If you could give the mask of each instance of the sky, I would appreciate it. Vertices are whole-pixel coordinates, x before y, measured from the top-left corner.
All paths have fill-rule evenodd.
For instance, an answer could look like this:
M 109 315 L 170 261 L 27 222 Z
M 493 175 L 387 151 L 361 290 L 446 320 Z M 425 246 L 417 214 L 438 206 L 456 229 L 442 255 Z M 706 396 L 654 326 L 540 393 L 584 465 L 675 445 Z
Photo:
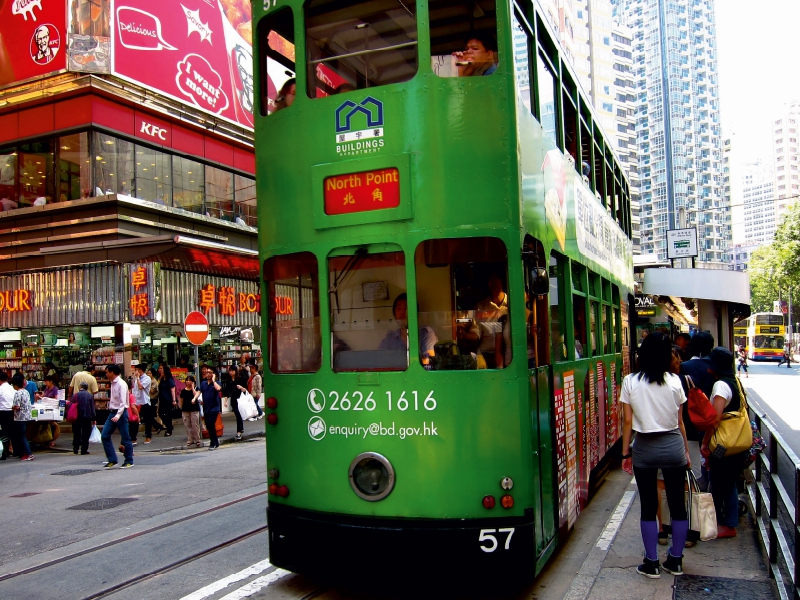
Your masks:
M 800 77 L 798 73 L 798 61 L 800 57 L 800 0 L 715 0 L 717 32 L 720 103 L 723 139 L 733 135 L 734 150 L 745 163 L 760 158 L 772 160 L 771 137 L 771 122 L 781 110 L 782 105 L 793 99 L 800 100 Z

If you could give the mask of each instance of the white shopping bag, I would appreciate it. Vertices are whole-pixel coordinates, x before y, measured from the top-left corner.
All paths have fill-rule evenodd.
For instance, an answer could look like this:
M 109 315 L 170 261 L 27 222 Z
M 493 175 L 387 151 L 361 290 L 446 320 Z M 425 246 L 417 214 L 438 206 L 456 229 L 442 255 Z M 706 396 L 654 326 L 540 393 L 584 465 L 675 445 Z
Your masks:
M 237 402 L 240 416 L 244 420 L 254 418 L 258 415 L 258 411 L 256 407 L 254 398 L 247 392 L 242 392 Z
M 97 427 L 98 426 L 93 426 L 92 431 L 89 438 L 89 442 L 92 443 L 100 443 L 102 442 L 101 435 Z

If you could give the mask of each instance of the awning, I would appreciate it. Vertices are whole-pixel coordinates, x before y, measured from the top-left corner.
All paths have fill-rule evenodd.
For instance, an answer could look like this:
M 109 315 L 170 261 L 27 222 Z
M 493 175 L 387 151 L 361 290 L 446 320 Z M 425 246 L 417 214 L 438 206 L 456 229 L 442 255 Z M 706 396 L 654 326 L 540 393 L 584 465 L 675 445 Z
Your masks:
M 666 296 L 721 301 L 746 305 L 751 305 L 750 294 L 749 276 L 745 272 L 725 270 L 700 269 L 650 268 L 644 270 L 644 278 L 643 293 L 659 296 Z
M 46 258 L 53 257 L 53 266 L 63 265 L 65 253 L 72 264 L 86 264 L 103 262 L 134 263 L 160 262 L 163 268 L 182 271 L 210 274 L 241 279 L 259 280 L 259 262 L 257 250 L 245 248 L 178 235 L 162 235 L 120 240 L 115 240 L 42 248 L 40 251 Z

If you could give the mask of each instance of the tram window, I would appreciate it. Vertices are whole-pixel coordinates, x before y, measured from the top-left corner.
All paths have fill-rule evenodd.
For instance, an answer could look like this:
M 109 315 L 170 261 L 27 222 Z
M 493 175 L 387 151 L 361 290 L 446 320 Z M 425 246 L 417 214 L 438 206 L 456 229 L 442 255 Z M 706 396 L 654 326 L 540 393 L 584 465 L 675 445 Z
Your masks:
M 591 300 L 590 305 L 589 319 L 590 325 L 590 329 L 589 334 L 590 338 L 591 352 L 592 356 L 598 356 L 598 334 L 599 336 L 598 327 L 598 312 L 599 306 L 597 302 Z
M 316 256 L 309 252 L 304 252 L 270 258 L 264 262 L 264 277 L 267 284 L 269 299 L 269 321 L 268 336 L 269 367 L 272 373 L 298 373 L 318 371 L 321 365 L 321 335 L 320 330 L 318 265 Z
M 506 247 L 501 240 L 494 238 L 470 238 L 427 240 L 421 243 L 415 251 L 415 263 L 419 327 L 431 329 L 436 340 L 429 363 L 425 365 L 424 347 L 419 350 L 424 367 L 434 370 L 457 370 L 505 368 L 511 361 L 509 307 L 507 292 L 508 268 Z
M 546 257 L 542 244 L 527 234 L 524 243 L 524 249 L 529 254 L 522 262 L 525 285 L 526 344 L 528 364 L 529 368 L 550 364 L 550 347 L 549 330 L 547 322 L 548 316 L 548 294 L 536 295 L 532 293 L 534 282 L 530 267 L 534 264 L 541 268 L 546 268 Z M 504 338 L 507 332 L 504 328 Z
M 258 26 L 259 45 L 261 54 L 260 61 L 261 98 L 260 111 L 262 115 L 272 114 L 293 104 L 295 95 L 295 55 L 293 13 L 291 7 L 285 7 L 268 15 L 261 20 Z
M 586 287 L 584 281 L 584 269 L 580 264 L 576 263 L 571 263 L 572 273 L 572 286 L 574 290 L 579 292 L 586 293 Z
M 581 172 L 578 166 L 577 127 L 577 113 L 571 99 L 565 89 L 562 92 L 564 119 L 565 149 L 567 154 L 572 157 L 576 171 Z
M 416 75 L 418 62 L 416 4 L 407 0 L 394 0 L 387 2 L 383 0 L 310 0 L 305 9 L 307 48 L 308 97 L 314 98 L 406 81 Z
M 333 369 L 338 372 L 349 371 L 387 371 L 406 370 L 408 366 L 408 333 L 405 260 L 402 250 L 372 253 L 366 248 L 360 248 L 352 252 L 328 258 L 328 264 L 330 287 L 329 298 L 331 310 L 331 338 Z M 405 308 L 401 303 L 405 298 Z
M 593 189 L 592 168 L 591 148 L 592 144 L 591 137 L 589 130 L 581 118 L 580 134 L 581 132 L 581 171 L 580 171 L 585 183 Z
M 582 296 L 573 294 L 573 325 L 574 347 L 575 348 L 574 359 L 584 358 L 588 356 L 588 350 L 586 330 L 586 299 Z
M 549 294 L 551 355 L 553 362 L 562 362 L 567 360 L 566 338 L 566 321 L 564 317 L 564 307 L 566 300 L 562 299 L 559 294 L 563 287 L 563 271 L 566 261 L 562 256 L 560 260 L 556 254 L 552 252 L 549 262 L 549 281 L 550 287 Z
M 488 76 L 495 72 L 499 61 L 497 43 L 496 0 L 478 0 L 467 2 L 463 0 L 429 0 L 430 37 L 432 60 L 432 68 L 437 75 L 444 77 Z
M 513 33 L 515 78 L 517 93 L 523 106 L 531 112 L 531 100 L 530 55 L 533 37 L 528 28 L 527 23 L 523 24 L 523 19 L 516 9 L 514 12 L 514 22 Z
M 538 97 L 539 121 L 543 128 L 545 133 L 552 141 L 554 146 L 558 146 L 556 125 L 557 121 L 556 106 L 556 81 L 553 71 L 541 54 L 537 54 Z
M 612 347 L 609 341 L 609 334 L 610 336 L 609 325 L 612 320 L 610 315 L 611 313 L 611 307 L 608 305 L 601 305 L 602 317 L 602 337 L 601 350 L 604 355 L 612 352 Z

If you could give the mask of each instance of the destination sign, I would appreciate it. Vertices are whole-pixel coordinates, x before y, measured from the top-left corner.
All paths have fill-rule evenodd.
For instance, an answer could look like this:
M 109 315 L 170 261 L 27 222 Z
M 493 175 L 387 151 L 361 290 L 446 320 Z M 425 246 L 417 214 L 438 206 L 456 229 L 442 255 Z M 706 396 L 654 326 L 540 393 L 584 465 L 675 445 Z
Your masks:
M 324 180 L 324 193 L 325 213 L 329 215 L 343 214 L 378 210 L 398 207 L 400 203 L 400 195 L 399 172 L 398 168 L 383 169 L 329 177 Z
M 758 326 L 759 334 L 780 334 L 782 327 L 780 326 Z

